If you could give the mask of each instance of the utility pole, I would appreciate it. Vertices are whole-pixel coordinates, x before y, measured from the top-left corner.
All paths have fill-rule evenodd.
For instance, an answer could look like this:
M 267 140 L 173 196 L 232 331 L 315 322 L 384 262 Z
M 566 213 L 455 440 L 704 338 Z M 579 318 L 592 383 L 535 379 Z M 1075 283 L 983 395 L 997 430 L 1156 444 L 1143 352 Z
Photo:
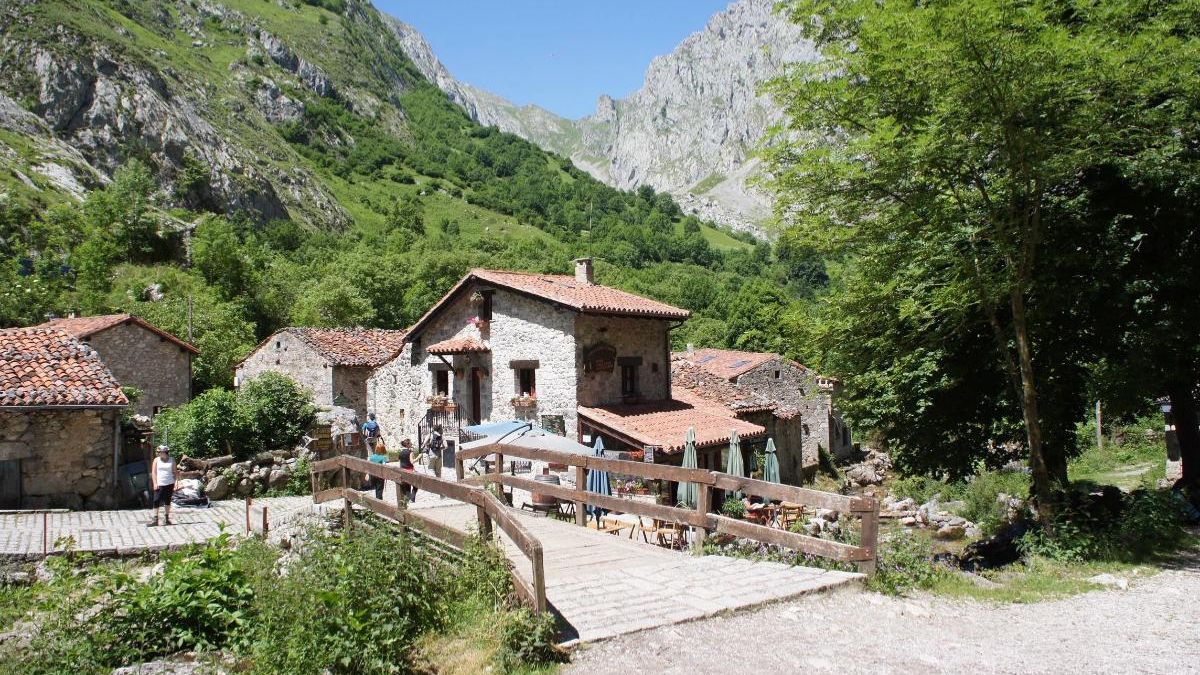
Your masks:
M 187 337 L 189 344 L 194 343 L 193 330 L 193 296 L 189 292 L 187 302 Z

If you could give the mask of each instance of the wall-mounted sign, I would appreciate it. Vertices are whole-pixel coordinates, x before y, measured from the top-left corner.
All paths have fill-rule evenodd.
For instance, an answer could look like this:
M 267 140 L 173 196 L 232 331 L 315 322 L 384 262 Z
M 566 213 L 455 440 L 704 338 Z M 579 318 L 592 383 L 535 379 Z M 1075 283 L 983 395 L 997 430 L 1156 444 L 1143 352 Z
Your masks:
M 584 356 L 585 372 L 613 372 L 616 360 L 616 350 L 612 346 L 602 343 L 592 347 L 586 351 Z
M 655 459 L 655 453 L 657 450 L 661 450 L 661 446 L 656 446 L 648 445 L 644 446 L 643 455 L 643 461 L 646 463 L 654 463 Z

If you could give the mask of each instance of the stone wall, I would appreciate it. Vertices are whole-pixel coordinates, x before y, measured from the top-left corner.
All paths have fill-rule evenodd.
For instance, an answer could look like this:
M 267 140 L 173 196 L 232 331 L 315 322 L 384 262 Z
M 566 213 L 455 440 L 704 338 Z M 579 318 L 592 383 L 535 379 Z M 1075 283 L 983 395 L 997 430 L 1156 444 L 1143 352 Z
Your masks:
M 124 323 L 93 335 L 87 340 L 95 349 L 121 385 L 137 387 L 144 393 L 135 406 L 137 414 L 152 415 L 155 408 L 182 405 L 191 399 L 191 353 L 167 339 L 135 323 Z
M 332 369 L 332 392 L 334 400 L 342 396 L 348 401 L 344 405 L 354 410 L 357 414 L 359 420 L 365 422 L 368 408 L 367 381 L 374 371 L 372 367 L 352 367 L 340 366 Z
M 428 411 L 426 400 L 434 390 L 434 369 L 446 367 L 443 360 L 426 352 L 427 346 L 455 337 L 472 337 L 489 345 L 491 352 L 447 356 L 454 370 L 450 377 L 450 394 L 465 420 L 470 417 L 472 368 L 480 374 L 481 420 L 498 421 L 520 418 L 540 418 L 547 415 L 562 416 L 568 437 L 574 437 L 577 428 L 575 363 L 574 312 L 501 288 L 495 289 L 492 301 L 492 320 L 486 328 L 478 328 L 469 321 L 478 314 L 478 307 L 469 301 L 474 285 L 441 310 L 418 338 L 415 357 L 409 343 L 396 358 L 376 371 L 368 380 L 368 406 L 375 410 L 384 431 L 385 443 L 392 447 L 404 437 L 417 441 L 417 427 Z M 536 362 L 537 408 L 517 412 L 510 403 L 517 389 L 514 362 Z
M 579 405 L 592 406 L 621 403 L 621 366 L 615 363 L 612 372 L 589 373 L 585 371 L 584 354 L 599 344 L 611 345 L 616 351 L 617 359 L 632 357 L 642 358 L 639 373 L 641 395 L 646 401 L 670 398 L 670 374 L 669 323 L 665 320 L 581 315 L 576 318 L 575 333 L 578 346 L 575 360 L 579 385 Z
M 820 447 L 837 456 L 847 456 L 851 449 L 849 430 L 833 406 L 835 391 L 833 381 L 823 378 L 811 370 L 785 359 L 772 359 L 737 377 L 736 384 L 760 394 L 777 403 L 776 416 L 782 418 L 797 418 L 799 424 L 782 425 L 789 435 L 797 432 L 804 433 L 802 464 L 805 468 L 817 465 Z M 781 443 L 777 437 L 777 446 Z
M 237 387 L 265 372 L 277 372 L 290 378 L 313 394 L 315 403 L 321 406 L 332 406 L 334 397 L 333 370 L 328 361 L 298 336 L 281 330 L 260 346 L 238 366 L 235 372 L 235 383 Z
M 119 411 L 102 409 L 74 409 L 70 410 L 0 411 L 0 461 L 20 461 L 22 508 L 56 508 L 89 509 L 111 508 L 116 505 L 114 474 L 114 452 Z

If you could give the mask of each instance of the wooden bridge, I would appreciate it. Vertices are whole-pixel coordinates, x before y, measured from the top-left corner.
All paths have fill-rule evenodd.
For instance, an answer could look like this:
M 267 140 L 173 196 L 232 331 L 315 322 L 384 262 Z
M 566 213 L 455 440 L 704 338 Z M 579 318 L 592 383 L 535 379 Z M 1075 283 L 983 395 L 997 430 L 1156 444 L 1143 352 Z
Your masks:
M 507 446 L 488 446 L 460 453 L 456 460 L 457 483 L 344 455 L 312 464 L 315 504 L 341 499 L 347 524 L 355 505 L 419 531 L 445 544 L 462 549 L 474 527 L 484 536 L 497 536 L 509 560 L 514 586 L 522 600 L 538 611 L 553 611 L 559 619 L 563 642 L 591 641 L 655 626 L 684 621 L 862 581 L 874 568 L 878 512 L 876 500 L 828 493 L 701 470 Z M 861 574 L 716 556 L 691 555 L 646 543 L 633 536 L 615 536 L 584 525 L 587 504 L 690 528 L 692 546 L 699 547 L 710 533 L 728 534 L 856 564 Z M 860 519 L 859 545 L 824 540 L 709 513 L 713 490 L 738 490 L 751 495 L 842 512 Z M 586 492 L 586 471 L 599 469 L 617 474 L 698 484 L 700 501 L 693 510 Z M 393 503 L 342 487 L 323 489 L 323 476 L 340 471 L 340 486 L 350 485 L 350 475 L 356 472 L 403 483 L 449 498 L 443 505 L 409 508 L 398 489 Z M 534 515 L 505 505 L 487 486 L 503 485 L 551 496 L 575 504 L 576 524 Z M 502 473 L 504 455 L 574 466 L 576 487 L 551 485 Z M 463 461 L 496 454 L 492 472 L 468 478 L 464 474 Z

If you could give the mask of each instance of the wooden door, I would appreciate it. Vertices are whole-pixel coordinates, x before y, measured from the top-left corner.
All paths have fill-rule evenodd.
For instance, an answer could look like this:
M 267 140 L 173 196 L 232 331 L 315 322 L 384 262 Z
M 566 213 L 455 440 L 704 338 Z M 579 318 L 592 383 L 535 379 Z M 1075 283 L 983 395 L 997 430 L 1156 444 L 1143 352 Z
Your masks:
M 470 380 L 471 412 L 471 424 L 479 424 L 481 421 L 481 383 L 482 375 L 480 369 L 472 367 Z
M 21 507 L 22 496 L 21 491 L 21 471 L 20 460 L 0 461 L 0 509 L 16 509 Z

